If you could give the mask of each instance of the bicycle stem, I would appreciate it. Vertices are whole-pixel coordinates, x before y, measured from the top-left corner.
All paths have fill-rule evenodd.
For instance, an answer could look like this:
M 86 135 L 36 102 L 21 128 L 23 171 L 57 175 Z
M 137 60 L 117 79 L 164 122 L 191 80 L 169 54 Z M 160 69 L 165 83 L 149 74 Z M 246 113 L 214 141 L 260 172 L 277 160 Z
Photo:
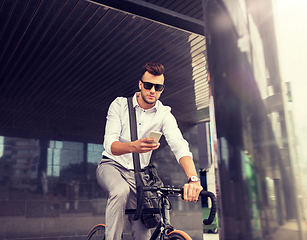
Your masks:
M 171 226 L 170 219 L 170 207 L 168 199 L 165 197 L 163 197 L 162 200 L 162 209 L 163 213 L 162 214 L 163 218 L 163 222 L 166 227 L 169 226 Z

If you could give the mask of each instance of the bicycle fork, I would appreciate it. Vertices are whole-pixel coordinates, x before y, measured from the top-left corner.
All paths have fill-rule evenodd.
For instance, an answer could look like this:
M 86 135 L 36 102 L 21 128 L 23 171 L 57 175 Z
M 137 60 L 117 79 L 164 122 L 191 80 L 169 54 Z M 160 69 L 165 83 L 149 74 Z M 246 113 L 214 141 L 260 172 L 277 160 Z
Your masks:
M 160 233 L 160 240 L 164 240 L 167 239 L 167 234 L 175 229 L 174 228 L 171 224 L 170 221 L 170 204 L 168 198 L 165 196 L 163 196 L 161 200 L 161 219 L 159 223 L 151 237 L 150 240 L 156 240 Z

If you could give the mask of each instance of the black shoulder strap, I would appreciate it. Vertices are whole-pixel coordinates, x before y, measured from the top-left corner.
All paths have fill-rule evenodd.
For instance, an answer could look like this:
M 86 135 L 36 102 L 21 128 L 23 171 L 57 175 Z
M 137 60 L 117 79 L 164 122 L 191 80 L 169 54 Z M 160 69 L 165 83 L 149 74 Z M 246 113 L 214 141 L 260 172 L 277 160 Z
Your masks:
M 130 127 L 131 141 L 135 141 L 138 140 L 137 133 L 137 127 L 135 110 L 133 106 L 133 101 L 132 97 L 128 98 L 127 97 L 128 103 L 129 115 L 130 123 Z M 136 182 L 136 186 L 138 186 L 142 185 L 143 182 L 142 182 L 140 174 L 141 170 L 139 154 L 135 152 L 133 152 L 133 159 L 135 175 Z

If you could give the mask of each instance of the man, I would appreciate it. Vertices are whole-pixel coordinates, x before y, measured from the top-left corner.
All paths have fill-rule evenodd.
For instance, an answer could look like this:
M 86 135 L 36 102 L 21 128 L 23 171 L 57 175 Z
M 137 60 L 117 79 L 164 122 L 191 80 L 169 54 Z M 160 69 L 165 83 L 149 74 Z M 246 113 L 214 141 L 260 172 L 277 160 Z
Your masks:
M 137 141 L 131 142 L 130 137 L 129 115 L 128 108 L 127 99 L 122 97 L 116 98 L 111 104 L 108 111 L 104 142 L 104 147 L 103 158 L 97 169 L 97 180 L 101 187 L 107 192 L 108 196 L 106 211 L 106 240 L 120 240 L 124 225 L 124 216 L 126 208 L 136 208 L 137 203 L 136 196 L 136 190 L 133 166 L 132 152 L 136 152 L 140 154 L 140 160 L 141 168 L 145 167 L 149 164 L 152 151 L 158 148 L 160 144 L 153 139 L 148 137 L 151 131 L 155 131 L 162 132 L 171 149 L 175 155 L 177 160 L 184 170 L 189 183 L 184 185 L 184 201 L 197 201 L 199 194 L 202 189 L 188 145 L 188 143 L 184 140 L 174 117 L 170 111 L 170 107 L 165 106 L 158 100 L 164 89 L 164 68 L 162 64 L 158 63 L 149 63 L 144 66 L 142 74 L 142 78 L 139 82 L 139 86 L 140 92 L 135 94 L 133 98 L 133 105 L 136 112 L 138 137 Z M 136 221 L 131 221 L 133 238 L 137 240 L 145 240 L 150 238 L 150 232 L 140 220 Z

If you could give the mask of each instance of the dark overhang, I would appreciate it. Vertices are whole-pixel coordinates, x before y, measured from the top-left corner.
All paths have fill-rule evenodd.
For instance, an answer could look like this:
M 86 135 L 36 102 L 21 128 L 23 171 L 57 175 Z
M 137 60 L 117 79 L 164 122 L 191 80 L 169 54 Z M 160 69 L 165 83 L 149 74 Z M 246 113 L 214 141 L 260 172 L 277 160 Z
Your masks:
M 204 21 L 176 12 L 152 3 L 140 0 L 91 0 L 91 2 L 110 7 L 146 18 L 164 24 L 177 28 L 198 34 L 204 35 Z M 201 7 L 200 2 L 198 1 L 186 1 L 188 2 L 196 7 Z
M 200 0 L 186 1 L 187 0 L 165 1 L 148 0 L 144 1 L 111 1 L 107 4 L 100 5 L 84 0 L 33 0 L 23 1 L 1 0 L 0 6 L 0 136 L 42 137 L 52 139 L 71 139 L 75 141 L 101 142 L 103 137 L 104 123 L 109 104 L 118 96 L 130 96 L 137 90 L 142 67 L 146 62 L 155 61 L 163 63 L 166 68 L 166 88 L 161 97 L 163 103 L 170 106 L 180 125 L 189 125 L 208 119 L 209 92 L 207 81 L 206 46 L 205 37 L 201 34 L 197 34 L 194 28 L 201 26 L 202 12 Z M 169 19 L 178 23 L 175 27 Z

